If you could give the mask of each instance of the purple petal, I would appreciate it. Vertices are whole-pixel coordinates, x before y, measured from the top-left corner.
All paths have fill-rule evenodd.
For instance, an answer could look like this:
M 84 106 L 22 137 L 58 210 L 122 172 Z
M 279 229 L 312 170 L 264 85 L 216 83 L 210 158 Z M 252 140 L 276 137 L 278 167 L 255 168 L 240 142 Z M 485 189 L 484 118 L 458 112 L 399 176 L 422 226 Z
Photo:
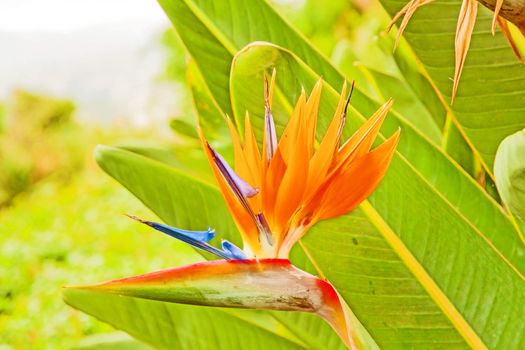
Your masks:
M 244 181 L 232 170 L 224 159 L 207 143 L 207 146 L 212 154 L 214 162 L 222 175 L 237 198 L 252 218 L 258 230 L 260 237 L 264 236 L 270 245 L 273 245 L 273 241 L 270 230 L 262 214 L 255 215 L 247 200 L 247 197 L 251 197 L 258 193 L 258 191 Z
M 265 107 L 265 140 L 266 156 L 266 160 L 269 162 L 273 157 L 277 148 L 277 138 L 276 133 L 275 126 L 272 113 L 268 104 Z
M 221 155 L 217 152 L 208 144 L 208 147 L 212 153 L 214 161 L 217 167 L 227 182 L 230 187 L 236 195 L 241 195 L 245 198 L 249 198 L 255 196 L 259 191 L 253 187 L 241 178 L 228 164 Z

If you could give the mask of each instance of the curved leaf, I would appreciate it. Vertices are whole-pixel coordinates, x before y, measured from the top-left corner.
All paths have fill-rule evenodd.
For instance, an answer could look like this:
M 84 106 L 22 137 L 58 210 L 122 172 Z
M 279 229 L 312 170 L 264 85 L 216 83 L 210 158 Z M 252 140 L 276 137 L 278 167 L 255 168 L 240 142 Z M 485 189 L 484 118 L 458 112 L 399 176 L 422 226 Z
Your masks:
M 263 315 L 259 312 L 251 310 L 236 310 L 217 308 L 212 308 L 170 303 L 113 295 L 85 290 L 69 289 L 64 295 L 65 301 L 69 304 L 110 324 L 117 328 L 125 331 L 134 337 L 159 349 L 189 349 L 206 350 L 215 349 L 219 346 L 224 346 L 229 349 L 258 349 L 262 350 L 270 348 L 299 349 L 305 349 L 309 348 L 286 329 L 282 324 L 275 321 L 272 317 Z
M 313 243 L 310 253 L 327 277 L 341 292 L 352 309 L 381 347 L 394 341 L 409 341 L 430 343 L 444 341 L 443 334 L 447 331 L 446 341 L 464 341 L 475 347 L 485 345 L 493 348 L 504 335 L 513 332 L 512 326 L 490 339 L 482 330 L 485 324 L 504 318 L 511 324 L 519 322 L 520 312 L 509 305 L 495 305 L 492 300 L 495 294 L 523 300 L 525 293 L 522 274 L 523 262 L 515 249 L 521 246 L 510 220 L 501 211 L 464 173 L 452 165 L 449 160 L 399 118 L 385 121 L 385 130 L 393 130 L 400 126 L 403 134 L 399 148 L 401 154 L 395 155 L 389 172 L 368 203 L 362 206 L 360 218 L 369 222 L 372 234 L 391 250 L 387 258 L 373 244 L 365 255 L 368 259 L 379 253 L 378 265 L 371 269 L 354 271 L 348 268 L 363 263 L 356 257 L 351 245 L 339 248 L 335 245 L 328 248 L 323 238 Z M 282 99 L 280 106 L 290 106 L 301 86 L 312 86 L 317 76 L 302 62 L 288 51 L 270 44 L 254 43 L 245 48 L 235 57 L 232 65 L 231 82 L 233 109 L 236 116 L 246 109 L 253 111 L 252 118 L 262 119 L 261 103 L 252 103 L 255 95 L 263 96 L 259 82 L 266 67 L 276 67 L 277 73 L 285 82 L 277 81 Z M 411 303 L 424 303 L 413 307 L 420 317 L 417 324 L 411 323 L 412 312 L 402 313 L 416 337 L 409 337 L 404 332 L 405 326 L 396 312 L 394 320 L 391 314 L 381 315 L 382 321 L 389 325 L 396 324 L 396 332 L 387 333 L 372 326 L 379 316 L 370 310 L 369 305 L 377 305 L 379 310 L 399 306 L 401 310 Z M 365 275 L 373 285 L 379 276 L 384 289 L 381 294 L 345 293 L 346 288 L 352 290 L 360 283 L 349 283 L 354 274 Z M 328 123 L 338 98 L 335 88 L 325 84 L 320 109 L 320 122 Z M 503 232 L 494 229 L 496 222 L 509 234 L 505 254 L 497 250 L 485 236 L 495 237 Z M 498 286 L 489 294 L 484 279 L 500 279 L 502 271 L 506 271 L 509 289 L 505 291 Z M 345 235 L 355 235 L 351 221 L 339 227 L 339 242 L 345 241 Z M 492 208 L 491 221 L 485 223 L 479 220 L 480 208 Z M 350 258 L 339 275 L 329 273 L 342 264 L 333 255 Z M 357 125 L 365 119 L 355 109 L 350 118 Z M 457 292 L 458 281 L 469 286 L 467 295 Z M 451 195 L 452 189 L 460 189 L 470 200 L 466 202 L 457 194 Z M 479 316 L 484 307 L 492 311 L 482 321 Z M 393 273 L 401 273 L 403 282 L 396 279 L 389 281 Z M 412 294 L 400 291 L 405 282 Z M 484 271 L 483 275 L 468 273 L 475 266 L 476 271 Z M 470 304 L 475 301 L 479 306 L 474 311 Z M 329 223 L 319 223 L 319 230 Z M 436 324 L 440 325 L 440 333 L 436 333 Z M 423 164 L 420 159 L 433 159 Z M 418 152 L 417 157 L 411 152 L 415 148 Z M 436 308 L 429 314 L 427 307 Z M 497 319 L 488 320 L 499 312 Z M 306 237 L 305 243 L 314 238 Z M 469 201 L 475 197 L 479 198 L 474 202 Z M 388 266 L 397 266 L 393 271 Z M 510 340 L 508 344 L 518 344 Z
M 525 230 L 525 129 L 504 139 L 500 145 L 496 154 L 494 169 L 494 173 L 499 194 L 509 210 L 513 213 L 522 229 Z M 521 237 L 525 244 L 525 239 L 522 234 Z

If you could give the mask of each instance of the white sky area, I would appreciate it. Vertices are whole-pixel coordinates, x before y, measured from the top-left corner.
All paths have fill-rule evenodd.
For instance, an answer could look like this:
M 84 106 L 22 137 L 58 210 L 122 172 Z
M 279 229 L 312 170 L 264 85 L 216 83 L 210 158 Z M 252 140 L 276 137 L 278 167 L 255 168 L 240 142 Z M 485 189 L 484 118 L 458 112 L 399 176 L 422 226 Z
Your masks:
M 165 119 L 170 116 L 182 112 L 176 110 L 176 87 L 172 84 L 159 82 L 158 77 L 162 71 L 165 63 L 164 51 L 160 43 L 160 34 L 171 25 L 156 0 L 0 0 L 0 100 L 8 100 L 13 89 L 20 88 L 35 92 L 73 99 L 78 106 L 78 117 L 101 121 L 119 118 L 126 118 L 138 124 L 146 124 L 152 121 Z
M 0 5 L 0 31 L 28 32 L 39 31 L 68 32 L 100 24 L 124 21 L 132 21 L 158 23 L 165 20 L 165 16 L 160 7 L 155 0 L 1 0 Z

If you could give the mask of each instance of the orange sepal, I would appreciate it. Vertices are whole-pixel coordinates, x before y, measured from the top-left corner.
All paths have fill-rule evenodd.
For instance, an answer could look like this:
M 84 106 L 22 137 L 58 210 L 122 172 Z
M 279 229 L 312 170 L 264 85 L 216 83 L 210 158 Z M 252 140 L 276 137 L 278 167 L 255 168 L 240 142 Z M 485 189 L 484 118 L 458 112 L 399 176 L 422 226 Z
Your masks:
M 296 151 L 296 145 L 293 144 L 293 136 L 298 129 L 300 124 L 305 122 L 304 117 L 306 106 L 306 95 L 303 89 L 286 127 L 282 134 L 278 144 L 278 148 L 280 149 L 283 160 L 287 165 L 290 155 Z
M 294 153 L 289 157 L 285 173 L 279 186 L 275 203 L 274 222 L 276 234 L 280 235 L 286 227 L 287 223 L 299 206 L 303 197 L 307 184 L 309 168 L 309 153 L 307 149 L 308 141 L 308 132 L 305 123 L 300 121 L 298 127 L 293 135 L 292 134 L 290 140 L 294 147 Z
M 348 164 L 355 159 L 363 155 L 369 151 L 372 145 L 389 110 L 393 103 L 393 99 L 390 99 L 377 110 L 343 145 L 340 149 L 337 155 L 337 164 L 341 165 Z
M 246 181 L 253 186 L 257 187 L 254 177 L 250 168 L 242 146 L 240 140 L 239 136 L 234 125 L 229 117 L 226 117 L 227 123 L 230 133 L 234 150 L 234 168 L 236 173 L 242 178 Z
M 355 208 L 375 190 L 386 173 L 399 139 L 400 131 L 398 130 L 393 136 L 372 151 L 357 159 L 341 172 L 337 174 L 334 180 L 329 186 L 323 196 L 314 215 L 320 220 L 332 218 L 340 216 L 349 212 Z
M 248 245 L 253 253 L 258 254 L 261 248 L 258 239 L 258 230 L 251 216 L 237 199 L 229 187 L 229 186 L 222 175 L 217 168 L 213 160 L 213 156 L 209 150 L 208 143 L 203 134 L 202 129 L 198 127 L 198 133 L 202 143 L 205 154 L 211 167 L 224 199 L 242 236 L 244 243 Z
M 312 90 L 308 99 L 306 103 L 306 129 L 308 133 L 308 144 L 307 148 L 309 157 L 313 155 L 315 140 L 316 126 L 317 128 L 318 111 L 319 107 L 322 88 L 322 81 L 320 78 Z
M 261 156 L 253 130 L 250 120 L 249 114 L 246 112 L 245 121 L 244 151 L 245 157 L 247 161 L 254 180 L 254 186 L 259 187 L 261 186 L 261 175 L 262 169 Z
M 308 190 L 314 190 L 318 187 L 325 177 L 333 160 L 339 146 L 340 139 L 346 116 L 344 114 L 344 110 L 346 103 L 346 81 L 342 90 L 340 99 L 332 120 L 318 148 L 312 158 L 310 162 L 308 177 Z

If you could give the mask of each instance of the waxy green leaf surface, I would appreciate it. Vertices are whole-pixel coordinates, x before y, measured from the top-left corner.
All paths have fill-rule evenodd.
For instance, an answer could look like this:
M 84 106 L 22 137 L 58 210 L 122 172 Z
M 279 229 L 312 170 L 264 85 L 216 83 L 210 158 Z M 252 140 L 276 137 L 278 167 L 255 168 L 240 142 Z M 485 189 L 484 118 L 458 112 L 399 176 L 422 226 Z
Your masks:
M 373 340 L 367 343 L 386 349 L 483 347 L 505 349 L 518 349 L 525 346 L 525 325 L 524 248 L 509 217 L 463 170 L 400 115 L 392 112 L 383 126 L 384 136 L 390 135 L 400 126 L 402 130 L 401 142 L 386 179 L 367 203 L 350 215 L 317 224 L 293 252 L 292 262 L 312 272 L 312 265 L 335 285 L 363 326 L 363 338 L 369 333 Z M 249 109 L 256 126 L 262 115 L 262 73 L 276 66 L 279 91 L 276 108 L 277 122 L 281 127 L 302 86 L 308 91 L 320 75 L 326 80 L 318 124 L 321 133 L 328 124 L 337 100 L 337 93 L 345 78 L 263 1 L 252 1 L 248 7 L 240 0 L 222 2 L 202 1 L 162 0 L 161 4 L 170 17 L 201 72 L 209 89 L 222 110 L 238 119 Z M 99 155 L 99 162 L 106 171 L 124 185 L 169 224 L 189 229 L 201 229 L 208 226 L 216 227 L 219 235 L 229 239 L 236 232 L 215 187 L 187 178 L 157 162 L 118 150 L 104 148 Z M 355 91 L 347 135 L 375 111 L 379 103 Z M 130 332 L 140 326 L 129 318 L 116 319 L 105 308 L 87 309 L 78 298 L 69 296 L 68 302 Z M 134 301 L 140 304 L 141 314 L 149 315 L 156 306 L 150 302 Z M 271 318 L 291 329 L 296 316 Z M 275 44 L 257 43 L 246 48 L 232 60 L 237 52 L 256 39 Z M 308 337 L 304 332 L 295 334 L 303 343 Z M 284 339 L 281 347 L 295 346 Z M 235 338 L 229 348 L 236 348 Z

